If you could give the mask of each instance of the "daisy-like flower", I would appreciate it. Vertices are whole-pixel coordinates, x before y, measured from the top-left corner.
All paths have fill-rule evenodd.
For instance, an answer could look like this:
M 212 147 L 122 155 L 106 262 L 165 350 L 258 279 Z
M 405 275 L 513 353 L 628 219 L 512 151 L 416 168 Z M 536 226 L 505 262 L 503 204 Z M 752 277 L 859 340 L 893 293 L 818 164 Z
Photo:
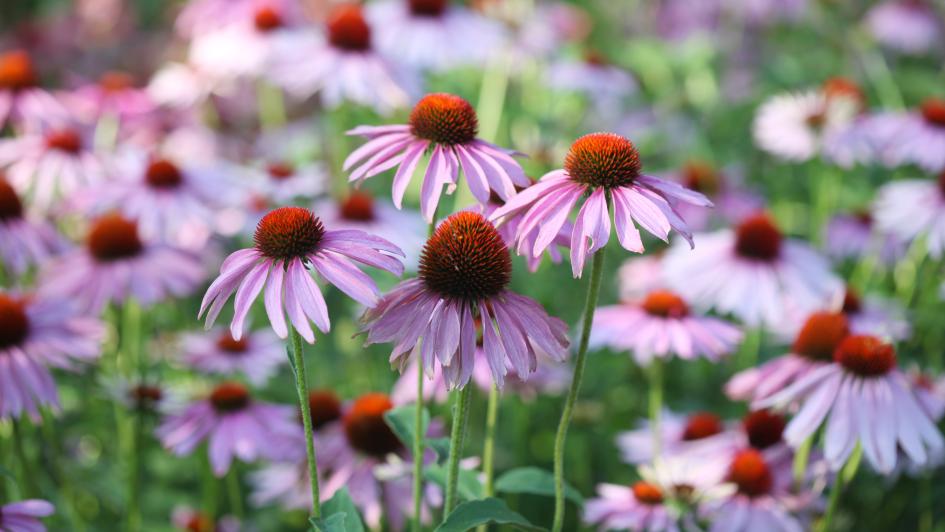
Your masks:
M 658 252 L 658 254 L 638 256 L 625 260 L 617 272 L 620 300 L 630 302 L 641 302 L 651 292 L 666 288 L 667 284 L 664 277 L 663 255 Z
M 945 416 L 945 376 L 935 376 L 922 372 L 917 368 L 913 367 L 908 373 L 909 379 L 912 383 L 916 398 L 921 406 L 925 409 L 931 419 L 937 423 Z
M 769 397 L 821 367 L 832 362 L 834 353 L 837 347 L 850 333 L 850 326 L 846 315 L 839 312 L 815 312 L 808 317 L 796 335 L 789 353 L 775 358 L 757 367 L 746 369 L 733 376 L 725 386 L 725 392 L 731 399 L 758 401 Z
M 103 74 L 96 82 L 84 84 L 73 91 L 63 96 L 64 103 L 86 122 L 95 122 L 104 117 L 110 117 L 122 123 L 141 119 L 156 109 L 155 103 L 144 88 L 136 86 L 134 77 L 128 73 L 120 71 L 110 71 Z
M 906 253 L 906 243 L 895 235 L 879 233 L 876 229 L 873 217 L 868 211 L 860 211 L 850 214 L 837 214 L 830 219 L 825 230 L 826 250 L 827 254 L 837 260 L 844 260 L 848 259 L 857 260 L 874 257 L 887 266 L 892 265 Z
M 466 8 L 445 0 L 386 0 L 370 4 L 367 8 L 367 17 L 376 32 L 377 49 L 389 57 L 396 57 L 405 64 L 416 68 L 440 71 L 463 65 L 481 65 L 498 52 L 504 43 L 506 37 L 500 24 Z
M 7 178 L 20 194 L 30 197 L 31 207 L 44 212 L 59 198 L 67 197 L 82 187 L 100 183 L 106 179 L 106 171 L 100 155 L 93 146 L 92 131 L 76 123 L 47 123 L 25 130 L 15 137 L 0 140 L 0 168 L 6 168 Z
M 39 78 L 29 54 L 21 50 L 0 52 L 0 127 L 6 124 L 10 118 L 20 121 L 25 119 L 46 118 L 54 116 L 62 117 L 66 112 L 62 105 L 53 95 L 39 87 Z
M 501 388 L 510 367 L 524 381 L 535 370 L 537 363 L 536 351 L 542 351 L 554 360 L 563 361 L 569 344 L 566 325 L 560 320 L 550 317 L 538 303 L 507 289 L 511 276 L 511 259 L 508 249 L 495 228 L 478 213 L 461 211 L 443 221 L 425 245 L 421 255 L 418 278 L 402 282 L 362 317 L 367 343 L 393 342 L 395 346 L 390 356 L 390 362 L 403 370 L 412 356 L 419 356 L 425 373 L 431 374 L 437 364 L 441 366 L 451 389 L 464 387 L 471 378 L 475 365 L 477 318 L 481 320 L 483 332 L 483 347 L 495 384 Z
M 627 71 L 609 62 L 606 57 L 594 50 L 587 50 L 582 58 L 559 61 L 551 65 L 547 74 L 547 82 L 550 87 L 557 90 L 580 93 L 599 110 L 618 110 L 621 101 L 637 91 L 637 83 Z
M 700 206 L 683 203 L 676 205 L 677 211 L 693 231 L 704 231 L 721 222 L 728 224 L 737 223 L 766 206 L 762 197 L 744 187 L 739 176 L 734 172 L 715 168 L 712 164 L 697 160 L 690 160 L 670 179 L 689 189 L 703 194 L 714 203 L 714 209 L 707 209 Z
M 53 226 L 41 219 L 33 219 L 24 212 L 24 207 L 17 193 L 0 173 L 0 259 L 5 267 L 17 275 L 24 274 L 31 266 L 40 264 L 64 248 L 64 243 Z
M 896 301 L 875 296 L 869 295 L 862 297 L 851 287 L 847 286 L 845 290 L 841 310 L 846 316 L 852 332 L 863 334 L 870 334 L 897 341 L 908 339 L 911 335 L 912 329 L 904 310 Z
M 907 54 L 920 54 L 925 53 L 936 47 L 941 42 L 942 34 L 941 21 L 933 6 L 923 0 L 887 0 L 873 6 L 866 15 L 865 24 L 873 36 L 881 45 L 896 51 Z
M 893 347 L 874 336 L 852 335 L 842 341 L 834 352 L 834 363 L 826 364 L 807 374 L 783 390 L 758 403 L 763 407 L 784 406 L 799 403 L 801 407 L 785 429 L 785 440 L 796 449 L 823 424 L 824 428 L 824 457 L 833 470 L 839 470 L 846 462 L 857 443 L 863 448 L 864 455 L 876 471 L 887 474 L 896 467 L 898 448 L 915 464 L 921 466 L 945 448 L 941 434 L 927 412 L 917 400 L 911 383 L 897 367 L 897 356 Z
M 610 484 L 601 484 L 597 486 L 597 497 L 587 501 L 583 518 L 586 523 L 599 525 L 600 530 L 629 530 L 633 532 L 679 532 L 678 514 L 665 499 L 663 491 L 659 486 L 641 479 L 630 486 Z
M 291 203 L 301 198 L 311 199 L 323 193 L 328 189 L 329 181 L 329 176 L 322 164 L 313 162 L 300 164 L 296 164 L 283 160 L 269 160 L 262 164 L 260 168 L 254 168 L 249 171 L 249 188 L 252 194 L 270 204 L 281 205 Z
M 177 410 L 184 405 L 185 397 L 174 390 L 168 389 L 157 382 L 134 377 L 130 379 L 119 376 L 103 379 L 102 386 L 112 400 L 122 405 L 128 410 L 147 415 L 154 414 L 169 414 Z
M 325 107 L 334 108 L 347 101 L 370 107 L 383 115 L 406 106 L 421 84 L 415 73 L 404 70 L 390 62 L 375 51 L 372 41 L 373 29 L 365 19 L 361 6 L 356 4 L 337 4 L 327 18 L 325 36 L 309 33 L 300 33 L 292 38 L 282 40 L 276 48 L 269 74 L 273 81 L 295 97 L 306 98 L 318 93 Z
M 822 150 L 824 138 L 833 134 L 851 123 L 862 108 L 864 100 L 861 90 L 854 84 L 843 78 L 830 78 L 821 88 L 802 92 L 776 95 L 763 104 L 756 113 L 752 129 L 755 142 L 760 149 L 787 161 L 800 162 L 812 159 Z
M 39 419 L 39 408 L 45 405 L 58 408 L 58 392 L 48 367 L 53 367 L 71 370 L 77 369 L 75 361 L 92 361 L 100 355 L 105 332 L 103 324 L 96 319 L 84 316 L 72 302 L 57 298 L 35 297 L 0 291 L 0 418 L 17 418 L 26 413 L 35 419 Z
M 578 213 L 571 234 L 570 248 L 572 272 L 575 278 L 581 276 L 586 258 L 605 246 L 609 240 L 611 223 L 607 203 L 613 203 L 615 228 L 620 245 L 630 251 L 642 253 L 644 249 L 640 234 L 633 222 L 666 242 L 670 230 L 674 229 L 692 244 L 691 234 L 685 222 L 678 214 L 675 207 L 679 202 L 711 207 L 711 202 L 702 194 L 688 190 L 677 184 L 643 174 L 638 151 L 630 140 L 612 133 L 594 133 L 583 136 L 573 143 L 565 159 L 564 168 L 547 173 L 541 180 L 510 199 L 489 218 L 501 222 L 524 210 L 517 236 L 517 251 L 527 256 L 540 256 L 554 241 L 576 203 L 587 197 Z
M 552 245 L 547 248 L 547 253 L 553 263 L 560 263 L 563 257 L 559 248 L 568 246 L 570 241 L 570 235 L 572 228 L 570 223 L 564 223 Z M 508 218 L 501 226 L 497 228 L 507 246 L 511 247 L 515 246 L 516 238 L 523 213 Z M 488 202 L 484 204 L 479 204 L 472 208 L 483 214 L 487 219 L 506 202 L 493 191 Z M 526 260 L 529 271 L 536 272 L 541 263 L 542 255 L 536 256 L 527 256 Z M 537 232 L 529 238 L 533 239 L 537 237 Z M 522 191 L 517 186 L 516 191 Z M 528 247 L 534 244 L 529 242 Z
M 644 366 L 649 365 L 653 358 L 667 358 L 674 354 L 683 359 L 692 359 L 700 357 L 716 362 L 729 353 L 740 343 L 743 333 L 735 326 L 717 318 L 693 314 L 688 303 L 680 296 L 670 290 L 653 290 L 639 303 L 629 302 L 598 308 L 594 315 L 594 321 L 591 337 L 592 345 L 609 347 L 619 351 L 630 351 L 638 364 Z
M 885 162 L 893 166 L 908 164 L 913 164 L 930 173 L 937 173 L 945 171 L 945 98 L 931 97 L 923 101 L 919 108 L 908 112 L 879 115 L 874 121 L 873 132 L 879 149 L 884 152 Z
M 275 460 L 284 459 L 289 442 L 298 431 L 292 407 L 263 402 L 251 397 L 249 390 L 242 384 L 235 382 L 224 382 L 217 386 L 206 398 L 195 401 L 180 412 L 167 417 L 157 429 L 157 436 L 165 447 L 177 456 L 189 455 L 202 442 L 206 440 L 212 470 L 216 476 L 221 477 L 228 471 L 234 457 L 246 462 L 264 458 Z
M 487 203 L 492 191 L 505 201 L 516 194 L 515 186 L 526 187 L 531 183 L 513 156 L 518 154 L 477 138 L 478 120 L 475 110 L 465 99 L 451 94 L 435 93 L 424 96 L 411 111 L 408 125 L 361 126 L 349 131 L 349 135 L 362 136 L 370 140 L 347 157 L 344 163 L 345 171 L 354 168 L 348 181 L 360 182 L 394 167 L 398 168 L 393 180 L 392 196 L 395 207 L 401 208 L 404 194 L 422 157 L 429 152 L 430 159 L 424 175 L 421 191 L 421 211 L 427 222 L 432 222 L 444 185 L 449 195 L 455 190 L 461 169 L 474 197 L 481 203 Z
M 286 360 L 284 343 L 275 335 L 268 331 L 261 330 L 245 335 L 239 340 L 234 339 L 228 330 L 218 328 L 209 334 L 189 334 L 184 336 L 181 343 L 181 352 L 182 360 L 185 364 L 205 373 L 231 375 L 238 372 L 243 374 L 254 386 L 263 386 Z
M 238 23 L 243 20 L 252 19 L 253 15 L 257 10 L 267 7 L 275 9 L 298 9 L 297 0 L 189 0 L 180 12 L 175 22 L 175 29 L 183 37 L 189 39 Z
M 296 331 L 309 343 L 314 343 L 315 336 L 308 322 L 313 322 L 320 331 L 327 333 L 330 327 L 328 312 L 321 290 L 307 270 L 309 266 L 327 281 L 358 302 L 369 307 L 376 303 L 379 293 L 374 281 L 355 265 L 354 261 L 399 275 L 403 274 L 402 251 L 388 241 L 357 230 L 328 231 L 312 212 L 300 207 L 283 207 L 272 211 L 258 223 L 254 237 L 255 247 L 240 250 L 230 255 L 221 266 L 221 274 L 209 287 L 202 301 L 199 316 L 206 314 L 207 327 L 212 326 L 227 300 L 235 293 L 235 310 L 230 330 L 234 339 L 242 339 L 244 323 L 253 302 L 265 288 L 264 297 L 266 312 L 273 329 L 279 337 L 285 339 L 288 335 L 285 312 Z
M 880 230 L 894 235 L 907 242 L 911 242 L 917 238 L 924 237 L 929 254 L 936 259 L 945 255 L 945 170 L 934 180 L 907 180 L 888 183 L 879 190 L 873 211 L 876 222 Z
M 777 326 L 793 312 L 813 311 L 825 307 L 829 299 L 841 289 L 840 281 L 830 270 L 829 263 L 806 244 L 785 238 L 772 220 L 763 212 L 744 219 L 734 230 L 727 229 L 700 236 L 700 247 L 692 251 L 682 244 L 675 245 L 669 252 L 665 260 L 666 276 L 670 285 L 693 304 L 713 307 L 719 311 L 732 314 L 750 326 L 760 325 Z
M 696 457 L 716 453 L 721 449 L 731 448 L 738 435 L 726 430 L 723 420 L 718 416 L 709 412 L 695 412 L 686 416 L 680 415 L 664 410 L 661 414 L 659 422 L 660 457 Z M 619 450 L 624 461 L 631 464 L 641 464 L 650 462 L 658 458 L 655 452 L 653 429 L 650 420 L 641 420 L 635 429 L 618 434 L 616 441 Z
M 199 258 L 190 252 L 140 239 L 137 223 L 116 214 L 108 214 L 94 221 L 87 234 L 85 245 L 70 251 L 50 263 L 42 271 L 44 293 L 75 299 L 91 313 L 97 314 L 109 303 L 121 304 L 132 296 L 140 305 L 149 306 L 170 296 L 183 297 L 192 293 L 205 278 L 205 272 Z
M 54 506 L 48 501 L 37 499 L 29 499 L 0 505 L 0 529 L 11 532 L 43 532 L 47 530 L 40 519 L 52 515 L 55 511 Z

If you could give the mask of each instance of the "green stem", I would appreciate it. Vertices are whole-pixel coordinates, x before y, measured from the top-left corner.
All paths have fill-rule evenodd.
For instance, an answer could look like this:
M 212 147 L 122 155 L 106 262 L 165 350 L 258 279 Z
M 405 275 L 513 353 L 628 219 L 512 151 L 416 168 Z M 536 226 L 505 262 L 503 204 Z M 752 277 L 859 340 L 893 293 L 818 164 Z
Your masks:
M 413 456 L 413 507 L 414 511 L 412 527 L 415 532 L 420 532 L 422 525 L 421 521 L 422 483 L 424 446 L 423 421 L 424 401 L 423 397 L 424 379 L 422 364 L 418 358 L 417 363 L 417 395 L 415 405 Z
M 649 386 L 648 408 L 649 408 L 650 427 L 653 437 L 653 456 L 660 456 L 662 442 L 661 439 L 661 428 L 660 424 L 663 399 L 663 366 L 662 359 L 654 356 L 648 368 Z
M 213 473 L 211 465 L 209 461 L 209 452 L 202 453 L 203 458 L 202 469 L 202 509 L 204 514 L 209 518 L 215 520 L 217 515 L 218 493 L 218 481 Z
M 20 471 L 21 475 L 20 480 L 21 495 L 25 498 L 33 497 L 38 495 L 39 491 L 35 482 L 35 476 L 32 470 L 31 463 L 26 453 L 23 438 L 21 421 L 17 419 L 12 419 L 12 431 L 14 452 L 18 462 L 20 463 Z
M 233 464 L 225 478 L 228 497 L 231 505 L 231 509 L 239 520 L 243 521 L 245 515 L 242 498 L 241 488 L 238 474 L 236 464 Z
M 314 517 L 321 517 L 321 513 L 318 478 L 317 461 L 314 445 L 313 427 L 307 389 L 305 364 L 302 349 L 302 338 L 293 326 L 290 332 L 291 336 L 296 385 L 301 410 L 306 443 L 306 450 L 312 496 L 312 512 Z
M 141 492 L 142 462 L 141 455 L 144 436 L 144 421 L 137 409 L 132 409 L 130 416 L 126 418 L 128 424 L 127 431 L 128 439 L 128 489 L 127 530 L 134 532 L 141 530 L 143 522 L 141 512 Z M 145 373 L 145 362 L 141 352 L 142 308 L 134 302 L 130 300 L 122 307 L 121 328 L 119 340 L 126 368 L 126 374 L 136 374 L 142 381 Z
M 591 273 L 583 315 L 583 324 L 572 381 L 556 434 L 554 452 L 555 505 L 552 532 L 559 532 L 563 529 L 565 510 L 564 483 L 564 448 L 569 424 L 571 420 L 573 407 L 579 393 L 585 366 L 592 323 L 599 295 L 603 273 L 604 250 L 600 249 L 594 254 Z
M 444 522 L 456 505 L 459 470 L 459 463 L 462 456 L 469 410 L 469 405 L 472 387 L 468 383 L 464 388 L 454 393 L 456 398 L 453 410 L 453 418 L 450 441 L 450 449 L 448 461 L 447 482 L 443 514 Z
M 800 488 L 805 477 L 810 451 L 814 442 L 815 434 L 811 434 L 802 444 L 797 450 L 794 457 L 793 466 L 793 477 L 794 485 L 796 489 Z
M 486 497 L 490 497 L 494 495 L 494 473 L 495 439 L 498 415 L 499 393 L 497 387 L 493 384 L 488 397 L 487 410 L 486 429 L 483 453 L 483 472 L 485 476 L 484 487 L 484 493 Z
M 43 437 L 50 447 L 52 455 L 50 456 L 51 464 L 56 476 L 55 481 L 60 489 L 60 495 L 64 501 L 63 506 L 73 531 L 82 532 L 86 531 L 86 525 L 77 509 L 76 502 L 76 491 L 73 485 L 71 477 L 66 471 L 62 459 L 64 455 L 62 451 L 62 443 L 56 431 L 56 424 L 52 412 L 45 408 L 42 412 L 42 422 L 41 426 Z
M 833 518 L 839 505 L 840 496 L 846 485 L 850 483 L 855 475 L 859 465 L 862 455 L 862 448 L 858 442 L 854 450 L 841 470 L 838 474 L 828 500 L 828 505 L 823 519 L 820 524 L 819 532 L 830 532 Z
M 128 531 L 140 531 L 142 526 L 141 502 L 141 445 L 143 438 L 143 421 L 137 411 L 132 413 L 130 421 L 132 427 L 130 432 L 131 440 L 129 447 L 128 494 L 127 527 Z

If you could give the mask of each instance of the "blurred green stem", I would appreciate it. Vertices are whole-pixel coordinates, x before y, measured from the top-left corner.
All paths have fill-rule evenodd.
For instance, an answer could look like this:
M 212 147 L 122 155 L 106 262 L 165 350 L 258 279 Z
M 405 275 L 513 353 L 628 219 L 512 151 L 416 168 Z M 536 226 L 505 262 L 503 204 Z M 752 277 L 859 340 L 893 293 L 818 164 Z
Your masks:
M 565 511 L 564 482 L 564 448 L 569 424 L 571 420 L 573 407 L 579 392 L 585 366 L 591 328 L 600 290 L 603 273 L 604 249 L 599 249 L 594 255 L 592 261 L 592 267 L 583 316 L 582 332 L 577 353 L 573 377 L 556 434 L 554 452 L 555 505 L 552 532 L 559 532 L 563 529 Z
M 302 348 L 302 338 L 293 326 L 290 330 L 297 393 L 299 398 L 306 444 L 306 451 L 312 496 L 312 513 L 315 518 L 321 517 L 321 513 L 316 453 L 315 454 L 313 428 L 306 379 L 305 363 Z
M 448 461 L 447 482 L 443 513 L 444 522 L 457 504 L 457 494 L 460 460 L 462 456 L 469 411 L 469 407 L 472 385 L 468 383 L 462 389 L 454 392 L 455 402 L 453 409 L 449 456 Z
M 128 504 L 127 509 L 127 530 L 134 532 L 140 531 L 142 526 L 141 505 L 141 482 L 142 470 L 141 449 L 144 436 L 143 421 L 137 408 L 132 407 L 129 417 L 125 418 L 127 425 L 125 429 L 128 438 L 127 457 Z M 120 335 L 118 339 L 126 374 L 132 375 L 131 382 L 139 378 L 142 382 L 145 371 L 145 362 L 141 352 L 142 308 L 133 301 L 129 301 L 122 307 Z
M 486 426 L 483 454 L 483 472 L 485 476 L 484 487 L 484 493 L 485 497 L 490 497 L 494 495 L 494 474 L 495 440 L 498 414 L 499 394 L 497 387 L 493 384 L 488 396 Z
M 424 379 L 424 374 L 421 361 L 417 359 L 417 381 L 414 423 L 413 462 L 413 480 L 412 490 L 414 511 L 412 525 L 413 531 L 418 532 L 422 529 L 421 516 L 423 460 L 424 448 L 423 419 L 424 401 L 423 397 Z
M 13 418 L 12 425 L 13 448 L 16 458 L 20 465 L 20 486 L 21 496 L 25 498 L 36 497 L 39 493 L 37 486 L 35 482 L 35 478 L 31 463 L 26 453 L 23 441 L 23 427 L 20 420 Z
M 231 509 L 238 519 L 243 522 L 245 515 L 242 498 L 240 482 L 236 464 L 234 463 L 227 474 L 225 479 L 227 491 L 227 495 L 230 501 Z
M 653 456 L 659 456 L 662 442 L 661 439 L 661 424 L 660 422 L 663 398 L 663 360 L 655 355 L 648 368 L 649 392 L 648 404 L 650 423 L 650 430 L 652 431 L 654 447 Z
M 814 433 L 809 436 L 796 451 L 793 462 L 793 479 L 795 489 L 799 489 L 805 477 L 810 451 L 817 433 Z
M 833 518 L 839 505 L 840 496 L 846 485 L 850 483 L 855 475 L 859 465 L 862 455 L 862 448 L 858 441 L 856 446 L 845 464 L 837 476 L 833 487 L 829 497 L 827 509 L 818 529 L 821 532 L 830 532 Z
M 60 488 L 60 495 L 64 502 L 64 509 L 71 526 L 71 530 L 82 532 L 87 528 L 76 506 L 76 492 L 71 478 L 63 465 L 64 454 L 62 448 L 62 443 L 56 430 L 56 425 L 53 413 L 48 408 L 42 410 L 42 427 L 43 437 L 50 448 L 51 454 L 50 458 L 52 467 L 56 477 L 54 480 Z

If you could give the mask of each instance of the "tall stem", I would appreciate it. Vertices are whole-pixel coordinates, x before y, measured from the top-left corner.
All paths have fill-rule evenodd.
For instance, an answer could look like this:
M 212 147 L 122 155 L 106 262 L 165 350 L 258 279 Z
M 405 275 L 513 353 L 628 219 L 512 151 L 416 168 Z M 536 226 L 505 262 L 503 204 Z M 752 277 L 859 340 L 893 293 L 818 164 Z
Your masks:
M 555 505 L 552 532 L 559 532 L 563 529 L 565 510 L 564 483 L 564 448 L 569 424 L 571 420 L 573 407 L 579 392 L 586 362 L 586 357 L 593 318 L 599 295 L 603 272 L 604 250 L 600 249 L 593 256 L 591 276 L 588 287 L 583 317 L 582 331 L 572 380 L 555 438 L 554 463 Z
M 857 471 L 862 455 L 862 448 L 858 442 L 847 461 L 837 476 L 829 497 L 827 509 L 818 529 L 821 532 L 830 532 L 832 521 L 839 504 L 840 496 L 846 485 L 851 482 Z
M 16 458 L 20 465 L 20 485 L 21 497 L 26 498 L 34 497 L 39 494 L 35 479 L 36 478 L 32 469 L 32 465 L 26 453 L 23 438 L 21 421 L 17 419 L 12 419 L 12 425 L 13 447 Z
M 128 448 L 128 487 L 127 530 L 134 532 L 141 530 L 143 522 L 141 512 L 142 447 L 144 438 L 144 422 L 139 408 L 132 408 L 127 420 Z M 141 350 L 142 308 L 133 301 L 129 301 L 122 308 L 120 337 L 119 342 L 123 360 L 126 365 L 125 372 L 130 375 L 134 375 L 131 380 L 137 379 L 143 384 L 146 365 Z
M 424 402 L 423 398 L 424 376 L 422 365 L 418 359 L 417 364 L 417 382 L 414 423 L 413 462 L 413 505 L 414 511 L 412 527 L 415 532 L 419 532 L 422 528 L 421 519 L 422 485 L 424 443 L 423 424 L 423 414 Z
M 321 513 L 318 478 L 317 462 L 314 444 L 314 436 L 306 378 L 305 362 L 302 350 L 302 338 L 293 326 L 290 333 L 292 342 L 293 359 L 295 368 L 296 385 L 302 416 L 306 446 L 306 451 L 312 495 L 312 512 L 314 517 L 321 517 Z
M 661 424 L 661 414 L 663 398 L 663 363 L 662 359 L 658 357 L 653 357 L 648 368 L 649 388 L 648 404 L 650 423 L 650 428 L 653 438 L 653 456 L 660 456 L 662 443 Z
M 453 418 L 451 430 L 446 492 L 443 513 L 444 522 L 456 505 L 459 470 L 459 464 L 463 451 L 472 385 L 467 384 L 464 388 L 454 393 L 456 397 L 455 405 L 453 409 Z
M 230 501 L 231 509 L 236 516 L 242 521 L 245 513 L 243 507 L 242 495 L 239 477 L 236 464 L 233 464 L 226 476 L 227 495 Z
M 483 453 L 484 493 L 486 497 L 490 497 L 494 495 L 494 469 L 495 439 L 498 413 L 499 393 L 497 387 L 493 384 L 488 397 L 487 410 L 486 429 Z

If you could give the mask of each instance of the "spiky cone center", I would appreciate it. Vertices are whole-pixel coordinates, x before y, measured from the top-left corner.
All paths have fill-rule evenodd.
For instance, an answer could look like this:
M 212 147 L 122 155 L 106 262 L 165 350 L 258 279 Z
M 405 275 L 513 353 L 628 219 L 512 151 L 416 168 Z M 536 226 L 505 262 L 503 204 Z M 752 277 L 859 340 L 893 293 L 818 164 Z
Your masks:
M 349 411 L 343 418 L 343 424 L 348 442 L 354 448 L 367 455 L 377 458 L 382 458 L 401 449 L 401 444 L 399 440 L 384 420 L 384 414 L 394 406 L 388 396 L 382 393 L 369 393 L 355 400 Z
M 108 262 L 131 258 L 139 255 L 144 250 L 144 245 L 139 237 L 137 223 L 118 214 L 111 214 L 99 218 L 92 226 L 87 237 L 87 246 L 92 256 L 100 262 Z
M 21 219 L 23 214 L 23 205 L 18 195 L 15 190 L 6 180 L 1 174 L 0 176 L 0 223 L 10 220 Z
M 211 393 L 209 399 L 212 406 L 219 413 L 231 413 L 243 410 L 250 405 L 251 399 L 248 389 L 242 384 L 235 382 L 225 382 L 218 385 Z
M 468 143 L 474 140 L 478 132 L 478 117 L 472 105 L 466 100 L 456 95 L 445 93 L 432 93 L 425 96 L 415 105 L 410 114 L 409 119 L 412 134 L 417 137 L 428 140 L 435 143 L 449 146 Z
M 925 121 L 929 124 L 939 128 L 945 128 L 945 99 L 939 98 L 928 98 L 922 104 L 920 110 Z
M 855 103 L 858 109 L 864 108 L 866 103 L 865 95 L 861 87 L 856 83 L 848 78 L 842 77 L 831 77 L 824 82 L 821 89 L 825 99 L 829 102 L 836 99 L 847 99 Z
M 143 384 L 132 387 L 128 392 L 129 398 L 137 410 L 152 410 L 156 404 L 162 400 L 164 394 L 162 389 L 158 386 Z
M 862 311 L 862 301 L 858 293 L 851 287 L 847 286 L 844 295 L 841 311 L 847 315 L 856 315 Z
M 685 441 L 691 441 L 704 439 L 713 436 L 722 432 L 724 427 L 721 418 L 714 414 L 706 412 L 699 412 L 693 414 L 688 417 L 683 431 L 682 438 Z
M 478 213 L 463 211 L 452 215 L 439 225 L 422 250 L 419 266 L 419 277 L 430 290 L 448 298 L 478 301 L 499 295 L 510 283 L 512 263 L 509 251 L 495 227 Z
M 281 13 L 272 6 L 263 6 L 256 10 L 254 14 L 254 26 L 256 30 L 262 33 L 266 33 L 283 27 L 284 23 Z
M 792 347 L 793 353 L 813 361 L 822 362 L 830 362 L 837 347 L 850 333 L 848 318 L 843 313 L 827 312 L 815 312 L 809 316 L 795 338 Z
M 737 453 L 733 459 L 729 469 L 728 480 L 736 485 L 738 493 L 750 497 L 757 497 L 769 493 L 773 485 L 773 478 L 770 470 L 762 454 L 757 449 L 747 449 Z
M 783 432 L 786 425 L 786 421 L 784 417 L 769 410 L 757 410 L 747 414 L 742 420 L 743 428 L 748 438 L 750 445 L 756 449 L 763 450 L 782 441 Z
M 234 338 L 230 332 L 227 330 L 221 333 L 217 341 L 217 347 L 226 355 L 238 357 L 246 353 L 249 348 L 249 339 L 245 336 L 238 340 Z
M 703 161 L 689 161 L 682 167 L 682 180 L 685 187 L 704 194 L 708 196 L 715 196 L 719 191 L 722 185 L 722 176 L 713 165 Z
M 447 8 L 448 3 L 447 0 L 407 0 L 408 6 L 411 13 L 416 16 L 425 17 L 438 17 L 442 15 Z
M 135 82 L 134 77 L 127 72 L 117 71 L 109 71 L 100 76 L 98 83 L 99 87 L 106 92 L 120 92 L 135 87 Z
M 631 488 L 635 499 L 642 504 L 649 505 L 657 505 L 662 504 L 664 497 L 661 489 L 657 486 L 651 483 L 644 481 L 639 481 L 634 483 Z
M 340 400 L 335 393 L 329 390 L 312 390 L 309 394 L 309 404 L 313 428 L 316 430 L 331 422 L 335 421 L 341 418 L 342 414 L 342 405 Z
M 834 360 L 850 372 L 859 376 L 870 378 L 885 375 L 895 368 L 897 364 L 897 356 L 893 346 L 874 336 L 866 335 L 851 335 L 838 345 L 834 355 Z
M 312 212 L 300 207 L 289 206 L 275 209 L 262 218 L 258 224 L 254 236 L 255 248 L 266 257 L 279 260 L 304 257 L 316 251 L 325 233 L 324 225 Z
M 642 169 L 638 150 L 630 140 L 613 133 L 592 133 L 578 138 L 571 146 L 565 158 L 564 168 L 572 180 L 594 188 L 612 189 L 631 185 L 640 175 Z
M 38 78 L 34 69 L 32 61 L 28 53 L 21 51 L 12 51 L 0 55 L 0 90 L 19 90 L 36 86 L 38 82 Z
M 363 52 L 371 49 L 371 29 L 364 17 L 362 9 L 358 4 L 343 4 L 335 7 L 328 17 L 326 23 L 329 43 L 338 49 L 355 52 Z
M 295 176 L 295 168 L 290 163 L 284 162 L 274 162 L 269 164 L 266 169 L 269 176 L 276 181 L 283 181 Z
M 342 202 L 340 206 L 340 214 L 343 219 L 358 222 L 369 222 L 375 220 L 374 202 L 373 197 L 369 194 L 358 191 L 352 191 Z
M 735 251 L 741 257 L 746 259 L 769 262 L 777 259 L 780 255 L 783 240 L 783 236 L 781 232 L 768 215 L 762 213 L 750 216 L 741 222 L 736 228 Z
M 20 299 L 14 298 L 6 294 L 0 293 L 0 351 L 13 347 L 21 345 L 24 340 L 28 337 L 30 329 L 30 322 L 25 307 L 25 302 Z
M 145 181 L 150 187 L 158 189 L 170 189 L 178 187 L 183 183 L 184 177 L 178 166 L 169 160 L 160 158 L 151 161 L 148 165 L 145 172 Z
M 643 301 L 641 306 L 646 313 L 652 316 L 667 318 L 682 318 L 689 315 L 689 308 L 687 303 L 680 296 L 673 292 L 666 290 L 657 290 L 649 293 Z
M 59 151 L 73 155 L 77 154 L 82 150 L 83 142 L 81 137 L 78 132 L 73 129 L 66 128 L 53 130 L 45 135 L 45 142 L 47 149 Z

